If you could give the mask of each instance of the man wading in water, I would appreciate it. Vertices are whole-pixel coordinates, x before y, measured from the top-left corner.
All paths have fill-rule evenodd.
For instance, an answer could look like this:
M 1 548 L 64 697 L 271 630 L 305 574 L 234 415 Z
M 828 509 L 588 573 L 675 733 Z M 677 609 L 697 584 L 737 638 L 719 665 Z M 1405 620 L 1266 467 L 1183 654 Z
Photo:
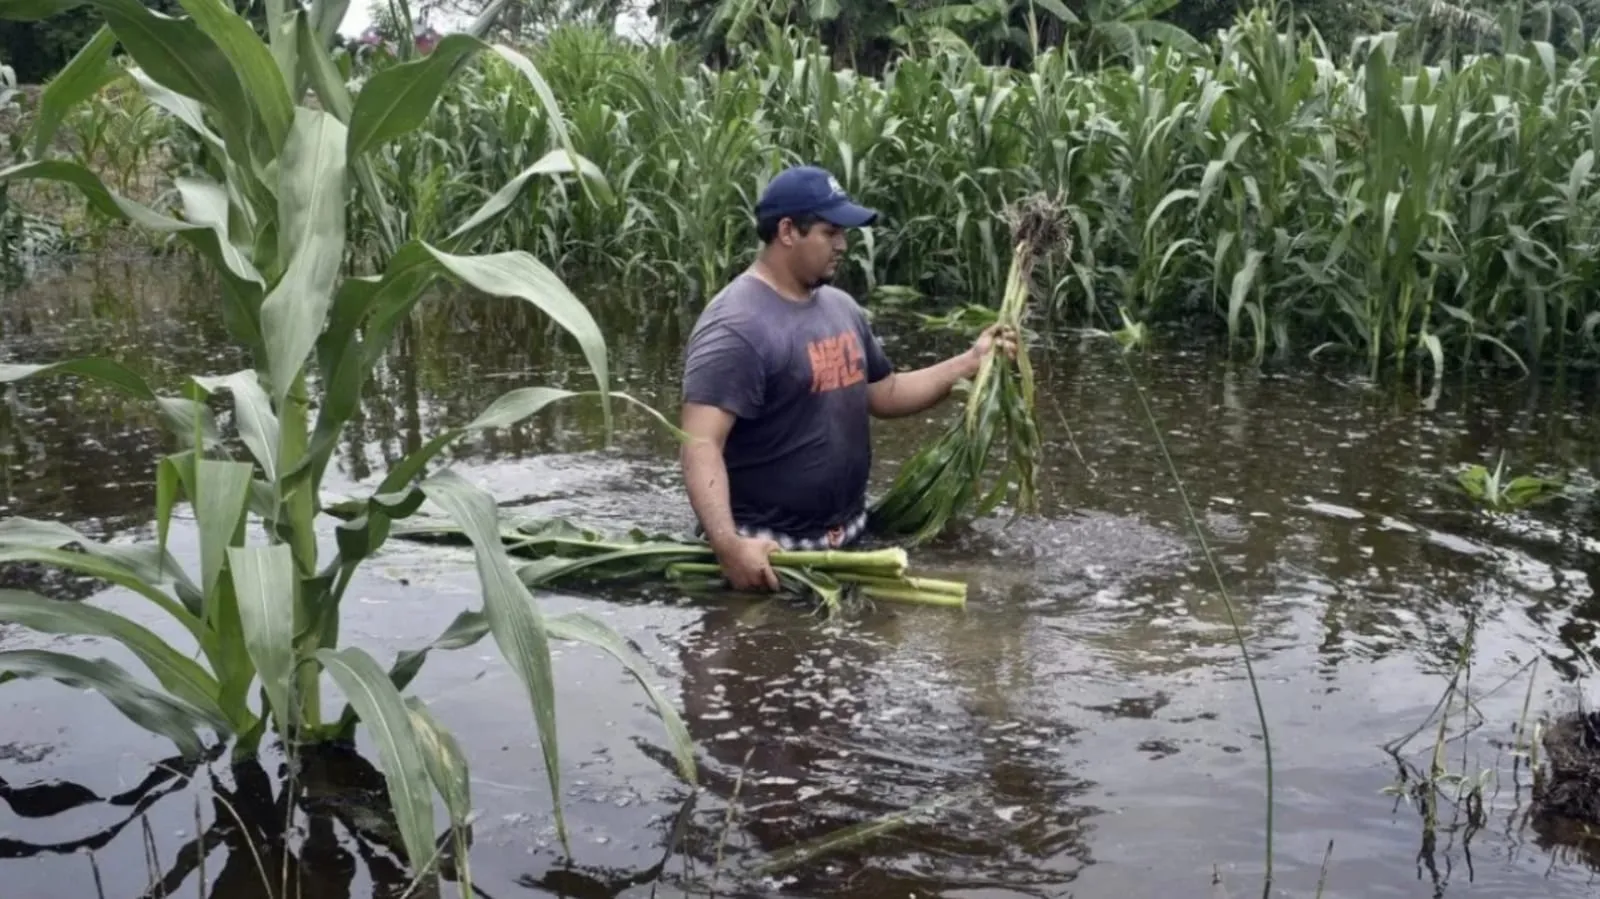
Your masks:
M 763 245 L 756 262 L 715 296 L 700 316 L 686 348 L 681 426 L 690 436 L 681 456 L 691 506 L 732 587 L 742 590 L 780 587 L 767 555 L 779 549 L 826 549 L 847 546 L 859 538 L 866 524 L 866 491 L 871 461 L 869 416 L 886 419 L 918 414 L 947 398 L 956 382 L 973 376 L 997 335 L 1008 356 L 1016 353 L 1013 336 L 988 328 L 968 351 L 917 371 L 894 372 L 862 309 L 849 294 L 829 285 L 846 248 L 845 230 L 872 225 L 878 213 L 855 204 L 826 170 L 810 166 L 787 169 L 772 180 L 757 204 L 758 235 Z

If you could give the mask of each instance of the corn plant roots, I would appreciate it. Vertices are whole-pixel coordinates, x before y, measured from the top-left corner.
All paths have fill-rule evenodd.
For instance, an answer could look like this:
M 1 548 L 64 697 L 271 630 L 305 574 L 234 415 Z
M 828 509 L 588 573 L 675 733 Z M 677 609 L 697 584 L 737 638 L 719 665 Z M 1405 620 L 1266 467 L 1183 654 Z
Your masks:
M 1563 716 L 1552 723 L 1544 733 L 1543 744 L 1549 764 L 1549 774 L 1536 795 L 1536 807 L 1539 814 L 1562 818 L 1591 825 L 1600 825 L 1600 711 L 1579 711 Z
M 887 492 L 871 508 L 872 527 L 879 535 L 904 537 L 913 547 L 944 533 L 953 521 L 969 514 L 985 516 L 1010 497 L 1016 515 L 1037 512 L 1036 466 L 1041 446 L 1035 411 L 1035 380 L 1027 348 L 1021 339 L 1035 265 L 1053 250 L 1071 248 L 1061 204 L 1042 194 L 1032 194 L 1007 208 L 1013 248 L 1005 291 L 1001 298 L 996 323 L 1018 337 L 1019 344 L 1014 361 L 1000 351 L 998 341 L 990 348 L 968 390 L 964 415 L 952 422 L 939 439 L 925 447 L 905 463 Z M 994 483 L 984 492 L 984 475 L 997 440 L 1004 443 L 1006 461 Z

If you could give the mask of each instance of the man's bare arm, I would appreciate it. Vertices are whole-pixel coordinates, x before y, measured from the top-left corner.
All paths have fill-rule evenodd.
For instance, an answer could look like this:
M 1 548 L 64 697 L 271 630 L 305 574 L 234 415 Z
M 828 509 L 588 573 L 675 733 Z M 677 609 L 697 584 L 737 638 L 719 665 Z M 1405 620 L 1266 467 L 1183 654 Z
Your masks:
M 1015 336 L 1009 328 L 987 327 L 968 351 L 935 364 L 912 372 L 892 374 L 869 386 L 869 407 L 872 415 L 881 419 L 897 418 L 920 413 L 944 400 L 959 381 L 976 375 L 990 347 L 996 343 L 1007 356 L 1014 358 L 1017 351 Z
M 705 531 L 708 542 L 716 547 L 737 536 L 730 503 L 727 471 L 723 456 L 723 447 L 734 422 L 733 414 L 716 407 L 686 402 L 682 409 L 682 429 L 691 436 L 681 449 L 681 459 L 686 487 L 691 505 Z
M 722 450 L 734 420 L 733 414 L 714 406 L 685 402 L 682 411 L 682 428 L 691 436 L 680 451 L 685 481 L 691 505 L 725 574 L 736 589 L 779 589 L 780 583 L 768 560 L 769 554 L 781 547 L 771 539 L 753 539 L 740 536 L 732 516 L 727 472 Z
M 869 402 L 871 413 L 879 419 L 891 419 L 917 414 L 932 407 L 948 397 L 955 384 L 964 378 L 972 376 L 976 370 L 976 359 L 969 352 L 915 371 L 893 373 L 869 387 Z

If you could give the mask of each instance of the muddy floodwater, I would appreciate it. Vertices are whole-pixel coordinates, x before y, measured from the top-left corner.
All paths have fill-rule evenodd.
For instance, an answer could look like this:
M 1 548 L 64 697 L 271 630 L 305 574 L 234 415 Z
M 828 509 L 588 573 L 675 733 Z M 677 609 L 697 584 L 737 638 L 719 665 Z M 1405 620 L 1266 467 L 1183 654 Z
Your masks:
M 774 894 L 815 897 L 1260 896 L 1267 829 L 1263 736 L 1232 628 L 1128 374 L 1110 342 L 1066 333 L 1038 350 L 1045 513 L 1010 525 L 1001 517 L 912 555 L 918 569 L 972 585 L 966 610 L 885 606 L 830 623 L 784 603 L 689 601 L 659 587 L 539 596 L 550 611 L 584 610 L 606 620 L 649 655 L 696 741 L 702 783 L 692 805 L 645 697 L 614 662 L 590 650 L 558 646 L 561 782 L 575 858 L 561 857 L 529 703 L 491 642 L 432 656 L 412 686 L 466 748 L 477 810 L 470 866 L 478 896 L 613 897 Z M 1167 336 L 1131 360 L 1233 597 L 1260 683 L 1275 762 L 1273 895 L 1339 897 L 1593 897 L 1593 850 L 1581 834 L 1530 814 L 1531 773 L 1517 751 L 1518 725 L 1579 707 L 1595 656 L 1600 523 L 1588 501 L 1561 499 L 1529 512 L 1489 515 L 1452 488 L 1456 467 L 1476 461 L 1584 480 L 1597 455 L 1594 383 L 1586 376 L 1544 377 L 1511 384 L 1373 385 L 1336 368 L 1231 365 L 1193 340 Z M 213 825 L 225 813 L 265 840 L 283 827 L 281 760 L 269 750 L 253 770 L 208 764 L 191 780 L 165 775 L 173 747 L 133 726 L 97 696 L 47 681 L 0 684 L 0 897 L 264 896 L 262 869 L 290 876 L 306 899 L 400 897 L 406 889 L 361 802 L 383 779 L 362 757 L 320 759 L 305 776 L 334 814 L 294 820 L 293 859 L 259 858 Z M 350 428 L 325 489 L 340 494 L 377 484 L 388 466 L 442 428 L 466 422 L 504 390 L 527 384 L 590 385 L 572 341 L 512 303 L 456 298 L 434 304 L 400 337 Z M 3 513 L 63 521 L 97 536 L 154 540 L 155 452 L 164 445 L 151 415 L 106 390 L 50 380 L 6 392 L 0 422 Z M 171 389 L 185 373 L 227 374 L 246 362 L 228 346 L 206 283 L 173 263 L 107 263 L 41 278 L 4 296 L 0 356 L 7 363 L 110 354 Z M 677 531 L 690 525 L 669 436 L 620 405 L 618 435 L 603 447 L 597 408 L 572 404 L 511 430 L 465 439 L 449 462 L 516 513 L 568 517 L 588 526 Z M 478 602 L 469 551 L 392 540 L 348 590 L 342 636 L 387 664 Z M 694 315 L 664 298 L 593 289 L 620 389 L 672 415 L 680 346 Z M 1392 787 L 1428 774 L 1440 725 L 1436 710 L 1469 634 L 1472 647 L 1440 763 L 1478 786 L 1482 815 L 1447 782 L 1433 824 Z M 923 419 L 877 425 L 876 485 L 948 420 L 950 405 Z M 912 819 L 880 837 L 763 874 L 788 848 L 897 812 Z M 919 335 L 906 317 L 880 321 L 895 361 L 914 366 L 959 348 L 959 337 Z M 137 664 L 104 641 L 45 639 L 0 625 L 0 649 L 46 646 Z M 131 592 L 107 588 L 89 598 L 177 639 L 174 628 Z M 25 570 L 7 572 L 5 585 L 76 598 L 95 588 Z M 170 538 L 180 562 L 197 565 L 197 535 L 185 517 Z

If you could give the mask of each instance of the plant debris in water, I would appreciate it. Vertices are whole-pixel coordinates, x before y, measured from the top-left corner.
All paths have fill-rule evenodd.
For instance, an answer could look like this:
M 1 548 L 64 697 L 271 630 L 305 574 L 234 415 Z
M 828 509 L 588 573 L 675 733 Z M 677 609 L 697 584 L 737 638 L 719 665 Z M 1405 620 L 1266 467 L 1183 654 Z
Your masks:
M 727 586 L 710 544 L 633 529 L 621 535 L 610 535 L 560 519 L 530 518 L 501 525 L 502 542 L 512 555 L 531 559 L 517 568 L 518 577 L 529 587 L 609 583 L 639 579 L 659 579 L 689 593 L 722 590 Z M 941 606 L 965 606 L 967 590 L 965 583 L 912 576 L 906 551 L 896 546 L 877 550 L 781 551 L 770 557 L 784 594 L 820 602 L 831 615 L 847 600 L 864 599 Z M 417 518 L 393 523 L 392 536 L 405 539 L 460 543 L 468 542 L 464 531 L 450 522 Z
M 1543 742 L 1549 762 L 1550 772 L 1536 799 L 1540 813 L 1590 824 L 1600 824 L 1600 711 L 1580 711 L 1561 717 L 1545 732 Z
M 876 533 L 904 537 L 914 547 L 942 533 L 952 521 L 969 513 L 987 515 L 1010 495 L 1016 516 L 1037 511 L 1036 464 L 1041 447 L 1035 412 L 1035 382 L 1027 348 L 1021 344 L 1014 362 L 993 347 L 982 362 L 967 395 L 964 415 L 952 423 L 938 440 L 926 446 L 904 465 L 886 494 L 870 510 Z M 1013 252 L 1005 291 L 995 321 L 1020 337 L 1035 264 L 1050 251 L 1071 249 L 1062 204 L 1042 194 L 1033 194 L 1011 205 L 1005 213 L 1013 235 Z M 982 493 L 984 473 L 997 438 L 1006 444 L 1006 463 L 992 487 Z

